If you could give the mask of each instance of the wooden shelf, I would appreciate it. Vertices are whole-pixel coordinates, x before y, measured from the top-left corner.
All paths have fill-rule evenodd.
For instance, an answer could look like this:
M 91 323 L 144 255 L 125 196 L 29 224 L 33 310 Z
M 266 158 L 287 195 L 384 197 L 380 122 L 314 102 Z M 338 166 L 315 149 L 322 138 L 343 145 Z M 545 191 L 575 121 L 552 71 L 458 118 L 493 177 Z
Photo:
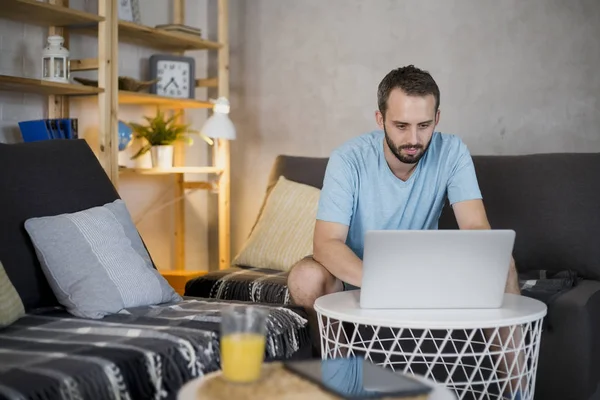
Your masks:
M 204 101 L 192 99 L 181 99 L 159 96 L 153 94 L 142 92 L 119 91 L 119 104 L 145 105 L 160 106 L 173 109 L 213 108 L 214 104 L 208 101 Z
M 162 48 L 170 52 L 183 51 L 188 50 L 219 49 L 221 45 L 215 42 L 205 40 L 199 37 L 175 32 L 171 32 L 153 28 L 148 26 L 139 25 L 128 21 L 119 21 L 119 40 L 126 42 L 139 44 L 157 48 Z
M 0 91 L 24 92 L 41 94 L 46 95 L 93 95 L 104 92 L 104 90 L 97 87 L 93 87 L 76 84 L 69 84 L 52 82 L 35 79 L 0 75 Z
M 38 25 L 63 27 L 77 25 L 97 25 L 97 23 L 105 20 L 104 18 L 97 15 L 84 12 L 70 8 L 47 3 L 39 2 L 35 0 L 2 0 L 0 8 L 0 18 L 4 18 Z
M 166 169 L 152 168 L 130 168 L 120 167 L 119 170 L 122 173 L 133 173 L 147 175 L 159 175 L 172 174 L 195 173 L 214 174 L 218 174 L 222 172 L 222 169 L 217 167 L 201 167 L 187 166 L 185 167 L 175 167 Z
M 118 32 L 119 42 L 135 44 L 151 48 L 160 49 L 169 53 L 180 52 L 191 50 L 206 50 L 204 49 L 218 50 L 222 45 L 216 42 L 206 40 L 196 36 L 177 32 L 173 32 L 157 29 L 149 26 L 141 25 L 127 21 L 118 21 Z M 73 27 L 82 33 L 97 35 L 97 27 L 87 26 L 78 27 Z

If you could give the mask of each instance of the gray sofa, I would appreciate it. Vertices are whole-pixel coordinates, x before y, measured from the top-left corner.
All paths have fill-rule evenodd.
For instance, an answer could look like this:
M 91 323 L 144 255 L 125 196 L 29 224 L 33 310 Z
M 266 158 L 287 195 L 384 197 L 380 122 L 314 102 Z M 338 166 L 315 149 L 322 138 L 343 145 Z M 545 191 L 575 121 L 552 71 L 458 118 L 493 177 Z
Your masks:
M 546 302 L 548 309 L 540 352 L 536 392 L 536 400 L 586 400 L 600 398 L 600 262 L 600 154 L 539 154 L 515 156 L 474 156 L 474 161 L 490 222 L 494 228 L 510 228 L 517 232 L 514 255 L 519 273 L 523 295 L 534 297 Z M 186 284 L 186 295 L 240 300 L 285 303 L 289 301 L 285 277 L 281 273 L 250 266 L 234 266 L 227 270 L 214 272 Z M 294 181 L 321 188 L 327 158 L 280 156 L 275 161 L 270 176 L 266 194 L 272 189 L 280 175 Z M 439 229 L 456 229 L 456 223 L 451 210 L 447 205 L 440 216 Z M 261 298 L 253 298 L 253 287 L 258 281 L 265 289 Z
M 85 399 L 109 399 L 114 398 L 147 399 L 156 398 L 175 399 L 179 390 L 187 381 L 220 368 L 220 310 L 234 302 L 194 298 L 187 298 L 182 302 L 125 308 L 101 319 L 80 318 L 70 313 L 59 302 L 40 263 L 38 255 L 23 223 L 31 218 L 73 213 L 114 202 L 119 195 L 99 163 L 97 158 L 84 140 L 49 140 L 35 142 L 0 145 L 0 260 L 9 281 L 0 278 L 0 294 L 5 295 L 12 286 L 23 311 L 16 320 L 5 325 L 5 304 L 0 304 L 0 400 L 29 399 L 49 400 L 70 398 Z M 267 347 L 264 358 L 268 361 L 311 357 L 310 333 L 305 323 L 307 314 L 299 307 L 268 304 L 269 322 Z M 124 265 L 129 259 L 114 257 L 114 262 Z M 73 242 L 73 255 L 82 251 Z

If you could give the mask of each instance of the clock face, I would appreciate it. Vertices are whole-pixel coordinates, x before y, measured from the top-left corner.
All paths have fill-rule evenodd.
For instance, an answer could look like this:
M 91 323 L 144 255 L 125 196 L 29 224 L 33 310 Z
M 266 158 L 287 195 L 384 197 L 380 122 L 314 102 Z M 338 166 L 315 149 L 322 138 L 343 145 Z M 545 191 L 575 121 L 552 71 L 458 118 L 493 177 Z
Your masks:
M 181 61 L 161 60 L 157 62 L 156 69 L 156 76 L 159 80 L 156 85 L 156 94 L 162 96 L 178 98 L 190 98 L 190 85 L 191 67 L 189 63 Z

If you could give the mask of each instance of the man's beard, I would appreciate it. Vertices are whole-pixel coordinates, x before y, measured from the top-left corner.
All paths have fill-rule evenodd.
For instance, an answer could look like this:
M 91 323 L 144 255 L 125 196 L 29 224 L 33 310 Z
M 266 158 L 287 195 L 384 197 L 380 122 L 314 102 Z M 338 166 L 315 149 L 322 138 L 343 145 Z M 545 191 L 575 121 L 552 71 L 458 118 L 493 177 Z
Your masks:
M 390 149 L 397 159 L 401 162 L 407 164 L 415 164 L 422 158 L 426 151 L 426 149 L 423 145 L 419 144 L 409 144 L 398 146 L 395 145 L 388 134 L 384 126 L 385 138 L 387 143 Z M 403 155 L 401 152 L 402 149 L 418 149 L 417 153 L 410 155 L 409 154 Z

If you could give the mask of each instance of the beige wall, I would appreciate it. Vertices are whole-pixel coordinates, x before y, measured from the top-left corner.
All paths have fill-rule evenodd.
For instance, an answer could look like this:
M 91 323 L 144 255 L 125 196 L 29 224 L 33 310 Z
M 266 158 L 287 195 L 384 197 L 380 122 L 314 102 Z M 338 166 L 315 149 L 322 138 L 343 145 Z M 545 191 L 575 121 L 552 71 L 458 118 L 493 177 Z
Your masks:
M 466 141 L 473 153 L 502 154 L 562 151 L 600 151 L 600 117 L 598 112 L 600 87 L 600 4 L 597 0 L 501 0 L 458 0 L 454 1 L 414 0 L 231 0 L 232 117 L 239 130 L 238 139 L 232 146 L 232 220 L 233 252 L 238 251 L 249 231 L 261 202 L 269 170 L 276 154 L 324 156 L 345 140 L 375 128 L 376 88 L 382 77 L 392 68 L 411 63 L 431 71 L 441 88 L 441 130 L 458 134 Z

